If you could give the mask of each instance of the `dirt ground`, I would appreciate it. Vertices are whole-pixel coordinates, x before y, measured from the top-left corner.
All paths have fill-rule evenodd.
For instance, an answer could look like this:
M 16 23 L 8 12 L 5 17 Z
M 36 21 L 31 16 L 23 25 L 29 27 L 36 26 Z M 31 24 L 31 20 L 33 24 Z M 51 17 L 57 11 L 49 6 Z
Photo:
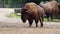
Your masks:
M 29 27 L 29 24 L 28 21 L 25 23 L 22 22 L 21 19 L 17 19 L 15 17 L 14 18 L 9 18 L 5 16 L 11 12 L 7 12 L 7 11 L 10 11 L 10 10 L 6 9 L 6 12 L 5 12 L 5 9 L 2 8 L 2 10 L 0 11 L 0 34 L 60 34 L 60 22 L 45 22 L 43 23 L 44 25 L 42 28 L 40 27 L 40 23 L 38 23 L 39 26 L 37 28 L 35 27 L 35 23 L 33 22 L 32 27 Z M 2 12 L 2 11 L 4 11 Z M 1 8 L 0 8 L 1 9 Z M 7 13 L 6 12 L 7 12 Z
M 60 23 L 54 22 L 44 22 L 44 25 L 41 29 L 40 24 L 39 22 L 38 25 L 39 25 L 36 29 L 34 21 L 32 27 L 29 27 L 28 21 L 25 23 L 24 24 L 21 20 L 20 22 L 15 22 L 17 23 L 11 22 L 13 23 L 9 22 L 11 23 L 4 22 L 0 22 L 0 34 L 60 34 Z
M 40 28 L 1 28 L 0 30 L 0 34 L 60 34 L 60 29 L 50 29 L 46 28 L 48 29 Z

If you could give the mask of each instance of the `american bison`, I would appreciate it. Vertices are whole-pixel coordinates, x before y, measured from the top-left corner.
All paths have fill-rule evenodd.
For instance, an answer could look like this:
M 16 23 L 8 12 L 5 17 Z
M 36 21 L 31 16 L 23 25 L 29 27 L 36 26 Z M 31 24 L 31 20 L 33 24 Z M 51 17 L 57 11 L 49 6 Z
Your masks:
M 42 6 L 44 10 L 48 21 L 49 21 L 49 16 L 51 19 L 51 21 L 53 21 L 53 17 L 56 16 L 57 18 L 58 14 L 58 6 L 56 1 L 49 1 L 51 2 L 47 2 L 43 4 L 43 3 L 40 4 L 41 8 Z
M 21 18 L 23 22 L 26 22 L 27 19 L 29 22 L 29 26 L 31 27 L 33 20 L 35 20 L 36 26 L 37 28 L 38 26 L 38 22 L 40 19 L 41 27 L 43 26 L 43 21 L 42 21 L 44 16 L 44 12 L 43 8 L 42 8 L 36 4 L 32 2 L 30 3 L 26 3 L 26 4 L 22 9 L 21 14 Z

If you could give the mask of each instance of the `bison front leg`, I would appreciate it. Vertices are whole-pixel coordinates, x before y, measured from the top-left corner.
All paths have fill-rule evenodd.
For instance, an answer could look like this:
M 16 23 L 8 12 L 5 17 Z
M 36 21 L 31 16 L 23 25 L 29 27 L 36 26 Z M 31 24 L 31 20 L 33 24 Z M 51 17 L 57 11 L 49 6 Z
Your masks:
M 36 27 L 38 27 L 38 19 L 35 19 Z
M 31 27 L 33 20 L 34 19 L 28 19 L 29 23 L 29 27 Z

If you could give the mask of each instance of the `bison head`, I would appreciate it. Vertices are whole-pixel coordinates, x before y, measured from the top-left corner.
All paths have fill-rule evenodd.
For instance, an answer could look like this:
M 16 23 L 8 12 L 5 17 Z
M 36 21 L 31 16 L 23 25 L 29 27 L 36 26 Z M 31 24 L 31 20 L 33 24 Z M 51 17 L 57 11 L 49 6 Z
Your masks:
M 25 23 L 28 17 L 28 13 L 27 9 L 23 8 L 21 10 L 21 19 L 23 22 L 24 23 Z

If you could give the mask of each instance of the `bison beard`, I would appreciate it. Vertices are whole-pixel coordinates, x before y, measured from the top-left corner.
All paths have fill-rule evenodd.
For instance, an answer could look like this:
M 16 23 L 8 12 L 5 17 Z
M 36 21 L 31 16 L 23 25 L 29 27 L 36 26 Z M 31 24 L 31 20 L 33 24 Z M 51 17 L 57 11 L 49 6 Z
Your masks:
M 21 19 L 23 22 L 24 24 L 26 22 L 26 18 L 25 20 L 24 16 L 21 15 Z

